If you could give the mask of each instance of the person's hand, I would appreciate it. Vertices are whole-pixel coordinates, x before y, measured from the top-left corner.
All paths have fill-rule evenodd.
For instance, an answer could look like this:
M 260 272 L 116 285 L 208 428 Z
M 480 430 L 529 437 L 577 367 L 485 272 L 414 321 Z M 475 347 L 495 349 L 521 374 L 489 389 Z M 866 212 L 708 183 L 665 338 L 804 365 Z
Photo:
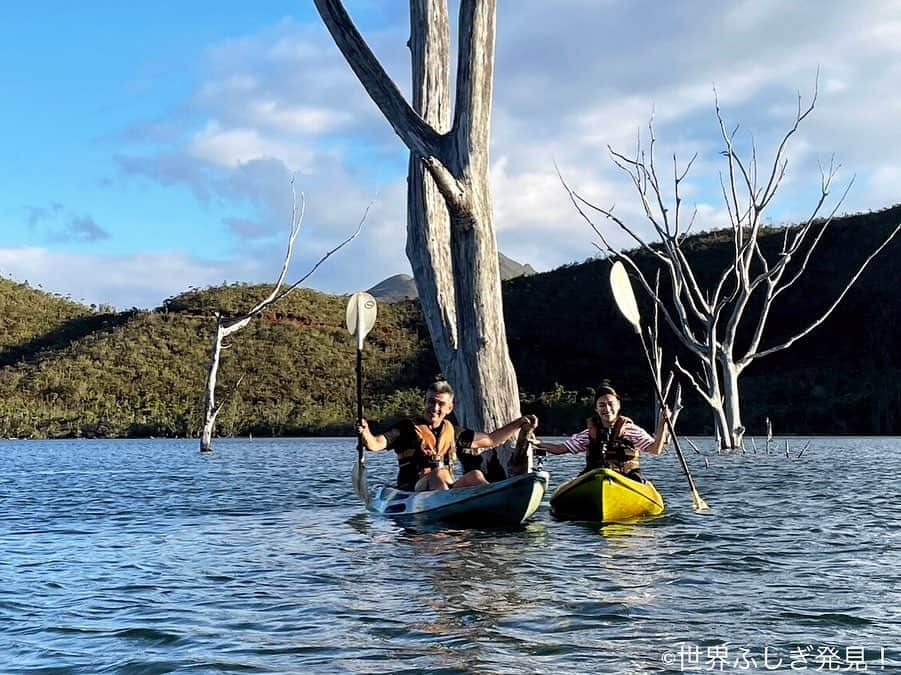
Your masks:
M 369 429 L 368 422 L 364 419 L 360 419 L 357 424 L 356 431 L 357 429 L 357 434 L 362 436 L 369 433 Z
M 667 424 L 668 419 L 671 425 L 672 414 L 670 410 L 666 405 L 661 410 L 661 411 L 658 423 L 658 428 L 657 432 L 662 440 L 662 444 L 659 452 L 662 454 L 666 445 L 670 443 L 669 424 Z
M 521 428 L 527 431 L 534 430 L 538 425 L 538 420 L 537 416 L 533 415 L 527 415 L 523 417 L 521 423 Z

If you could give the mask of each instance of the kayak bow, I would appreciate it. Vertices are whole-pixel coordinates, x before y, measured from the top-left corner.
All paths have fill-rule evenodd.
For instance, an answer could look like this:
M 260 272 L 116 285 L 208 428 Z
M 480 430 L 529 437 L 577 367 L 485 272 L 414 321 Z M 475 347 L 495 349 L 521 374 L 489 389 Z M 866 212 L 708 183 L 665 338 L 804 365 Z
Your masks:
M 601 468 L 584 473 L 560 485 L 553 494 L 550 500 L 552 514 L 559 519 L 604 522 L 629 522 L 647 516 L 658 515 L 664 511 L 664 500 L 651 482 L 641 483 L 612 470 Z
M 467 527 L 492 527 L 515 526 L 527 520 L 538 509 L 547 488 L 549 477 L 546 471 L 534 471 L 482 486 L 435 491 L 408 492 L 384 486 L 377 489 L 372 500 L 371 509 L 401 522 L 438 523 Z

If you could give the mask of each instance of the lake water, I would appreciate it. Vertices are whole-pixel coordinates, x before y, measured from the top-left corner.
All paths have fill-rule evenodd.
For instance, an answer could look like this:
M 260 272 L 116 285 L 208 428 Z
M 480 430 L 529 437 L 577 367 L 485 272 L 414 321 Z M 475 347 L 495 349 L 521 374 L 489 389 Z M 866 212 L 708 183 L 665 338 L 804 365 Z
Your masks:
M 595 527 L 554 521 L 545 502 L 530 523 L 513 531 L 410 530 L 366 512 L 352 492 L 349 474 L 356 453 L 349 439 L 226 440 L 210 455 L 200 455 L 196 441 L 13 441 L 0 443 L 0 673 L 476 673 L 901 672 L 901 490 L 901 438 L 820 438 L 798 439 L 777 442 L 771 453 L 702 457 L 684 447 L 700 493 L 713 508 L 707 515 L 696 514 L 675 454 L 645 460 L 645 471 L 668 501 L 665 515 L 634 526 Z M 579 457 L 550 457 L 551 489 L 579 471 Z M 369 478 L 390 480 L 395 470 L 392 456 L 371 456 Z

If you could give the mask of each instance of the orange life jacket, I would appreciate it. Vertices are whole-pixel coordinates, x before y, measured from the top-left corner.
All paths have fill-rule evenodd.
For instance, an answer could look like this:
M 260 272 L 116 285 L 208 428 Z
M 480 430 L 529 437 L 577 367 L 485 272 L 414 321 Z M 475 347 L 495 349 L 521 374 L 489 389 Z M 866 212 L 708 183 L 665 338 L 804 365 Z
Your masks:
M 415 419 L 413 423 L 414 430 L 419 440 L 419 447 L 396 450 L 399 465 L 398 478 L 398 485 L 408 484 L 428 473 L 442 466 L 447 467 L 453 477 L 453 468 L 456 457 L 455 447 L 456 443 L 456 433 L 453 424 L 446 420 L 442 423 L 437 437 L 426 422 L 421 419 Z

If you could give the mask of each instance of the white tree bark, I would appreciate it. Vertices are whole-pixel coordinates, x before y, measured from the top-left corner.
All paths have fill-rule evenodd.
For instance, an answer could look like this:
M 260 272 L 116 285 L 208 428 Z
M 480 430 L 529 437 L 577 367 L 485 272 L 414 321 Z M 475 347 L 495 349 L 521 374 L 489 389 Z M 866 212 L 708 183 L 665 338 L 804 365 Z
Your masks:
M 313 0 L 335 42 L 368 93 L 410 152 L 407 252 L 438 361 L 446 378 L 455 386 L 457 419 L 466 427 L 493 430 L 520 415 L 518 388 L 507 345 L 488 177 L 490 119 L 494 60 L 495 0 L 460 0 L 458 69 L 453 120 L 450 124 L 449 33 L 446 0 L 410 0 L 413 103 L 408 105 L 367 46 L 339 0 Z M 506 447 L 501 460 L 506 469 L 512 446 Z
M 201 435 L 200 451 L 205 452 L 211 451 L 216 419 L 224 403 L 217 404 L 216 387 L 222 351 L 228 347 L 224 340 L 241 329 L 279 300 L 289 294 L 305 281 L 332 255 L 353 240 L 360 232 L 365 221 L 368 208 L 355 231 L 316 262 L 305 275 L 289 286 L 282 288 L 288 272 L 296 240 L 301 228 L 306 201 L 301 193 L 301 205 L 298 212 L 296 195 L 292 181 L 292 217 L 286 253 L 280 274 L 271 292 L 248 311 L 234 317 L 226 318 L 219 312 L 215 312 L 216 325 L 206 381 L 204 403 L 204 417 Z
M 216 389 L 218 373 L 225 334 L 225 329 L 221 314 L 217 311 L 214 315 L 216 322 L 216 327 L 210 359 L 208 363 L 208 371 L 206 383 L 204 403 L 204 418 L 201 436 L 201 443 L 200 448 L 202 452 L 212 451 L 212 436 L 214 431 L 216 419 L 222 406 L 216 404 Z
M 622 258 L 664 317 L 666 322 L 696 361 L 696 371 L 675 364 L 710 407 L 722 448 L 741 448 L 745 430 L 741 419 L 740 376 L 753 361 L 788 347 L 822 323 L 832 313 L 875 256 L 894 238 L 901 226 L 901 222 L 858 267 L 834 301 L 808 326 L 799 326 L 793 336 L 783 342 L 765 347 L 762 343 L 774 300 L 804 275 L 809 261 L 850 187 L 850 183 L 826 217 L 820 216 L 829 197 L 836 167 L 823 171 L 820 194 L 808 220 L 793 228 L 784 227 L 781 250 L 768 260 L 759 242 L 766 209 L 776 195 L 787 166 L 786 145 L 815 106 L 816 90 L 809 106 L 803 107 L 800 97 L 794 122 L 780 141 L 768 170 L 758 173 L 758 151 L 754 147 L 750 161 L 742 160 L 733 143 L 735 131 L 728 132 L 718 104 L 716 108 L 726 156 L 726 177 L 721 179 L 724 201 L 731 220 L 733 259 L 719 274 L 713 288 L 702 289 L 682 245 L 693 220 L 693 214 L 686 225 L 682 216 L 680 187 L 695 158 L 681 171 L 673 158 L 673 203 L 668 205 L 655 165 L 653 122 L 647 150 L 640 147 L 633 159 L 611 150 L 614 162 L 629 175 L 639 195 L 645 216 L 657 235 L 657 244 L 653 247 L 611 209 L 589 203 L 565 184 L 575 208 L 599 235 L 602 250 Z M 670 296 L 665 298 L 649 284 L 631 255 L 611 246 L 609 238 L 592 222 L 587 209 L 602 214 L 624 232 L 668 274 Z M 740 349 L 737 343 L 740 328 L 751 336 L 749 345 Z M 751 311 L 752 296 L 758 309 Z

